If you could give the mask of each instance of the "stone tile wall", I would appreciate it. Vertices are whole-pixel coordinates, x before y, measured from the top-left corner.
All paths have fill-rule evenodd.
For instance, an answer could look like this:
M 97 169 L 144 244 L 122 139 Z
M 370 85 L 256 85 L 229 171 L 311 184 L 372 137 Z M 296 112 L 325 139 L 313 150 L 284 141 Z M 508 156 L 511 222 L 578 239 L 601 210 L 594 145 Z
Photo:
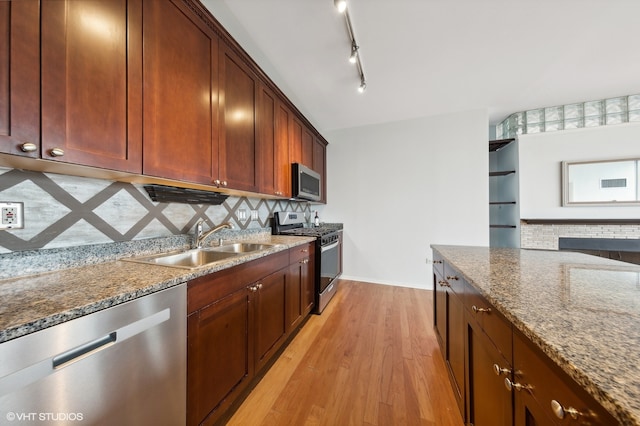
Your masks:
M 558 241 L 560 237 L 589 238 L 620 238 L 624 239 L 633 238 L 640 238 L 640 224 L 564 224 L 560 223 L 556 224 L 530 224 L 525 221 L 521 221 L 521 248 L 558 250 Z

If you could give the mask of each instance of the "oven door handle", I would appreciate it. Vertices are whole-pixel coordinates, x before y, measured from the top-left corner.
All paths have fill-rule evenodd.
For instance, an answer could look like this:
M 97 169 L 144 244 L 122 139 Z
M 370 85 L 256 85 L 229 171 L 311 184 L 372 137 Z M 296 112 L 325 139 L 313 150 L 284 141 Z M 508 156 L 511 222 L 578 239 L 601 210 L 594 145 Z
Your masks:
M 340 243 L 340 241 L 338 241 L 326 246 L 322 246 L 321 249 L 321 253 L 323 253 L 329 250 L 336 248 Z

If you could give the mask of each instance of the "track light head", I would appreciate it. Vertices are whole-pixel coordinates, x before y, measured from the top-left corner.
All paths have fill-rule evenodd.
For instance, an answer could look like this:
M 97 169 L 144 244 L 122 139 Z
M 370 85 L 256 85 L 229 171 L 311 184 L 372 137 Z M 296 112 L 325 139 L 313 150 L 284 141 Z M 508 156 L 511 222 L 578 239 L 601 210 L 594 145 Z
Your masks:
M 349 58 L 349 62 L 353 64 L 355 64 L 357 60 L 358 52 L 359 47 L 355 45 L 352 45 L 352 49 L 351 54 Z
M 358 90 L 359 93 L 363 93 L 365 91 L 366 87 L 366 83 L 363 78 L 361 81 L 360 87 L 359 85 Z
M 334 0 L 334 4 L 340 13 L 344 13 L 347 7 L 347 1 L 345 0 Z

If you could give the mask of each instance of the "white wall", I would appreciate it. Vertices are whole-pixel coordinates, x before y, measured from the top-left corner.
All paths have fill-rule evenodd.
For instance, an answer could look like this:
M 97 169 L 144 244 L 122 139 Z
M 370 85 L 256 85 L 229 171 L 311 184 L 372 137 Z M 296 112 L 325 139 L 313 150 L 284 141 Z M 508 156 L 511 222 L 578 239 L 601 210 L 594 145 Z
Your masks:
M 521 219 L 627 219 L 640 217 L 640 207 L 628 206 L 599 207 L 585 206 L 562 206 L 561 179 L 561 161 L 584 161 L 640 157 L 640 124 L 632 123 L 591 128 L 546 133 L 519 135 L 520 207 Z
M 325 135 L 330 143 L 327 150 L 328 204 L 319 209 L 322 221 L 344 223 L 345 230 L 343 278 L 379 283 L 426 288 L 431 288 L 431 244 L 449 244 L 488 245 L 488 116 L 485 109 L 466 112 L 335 131 Z

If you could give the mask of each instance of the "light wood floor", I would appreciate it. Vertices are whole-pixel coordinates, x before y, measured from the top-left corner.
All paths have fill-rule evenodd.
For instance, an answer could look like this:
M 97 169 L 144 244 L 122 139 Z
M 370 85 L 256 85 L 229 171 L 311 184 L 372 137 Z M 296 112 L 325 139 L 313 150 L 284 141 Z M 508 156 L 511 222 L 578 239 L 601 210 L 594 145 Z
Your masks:
M 455 402 L 443 361 L 433 330 L 432 296 L 429 291 L 341 280 L 339 291 L 320 317 L 314 314 L 229 421 L 229 425 L 417 425 L 459 426 L 463 424 Z

